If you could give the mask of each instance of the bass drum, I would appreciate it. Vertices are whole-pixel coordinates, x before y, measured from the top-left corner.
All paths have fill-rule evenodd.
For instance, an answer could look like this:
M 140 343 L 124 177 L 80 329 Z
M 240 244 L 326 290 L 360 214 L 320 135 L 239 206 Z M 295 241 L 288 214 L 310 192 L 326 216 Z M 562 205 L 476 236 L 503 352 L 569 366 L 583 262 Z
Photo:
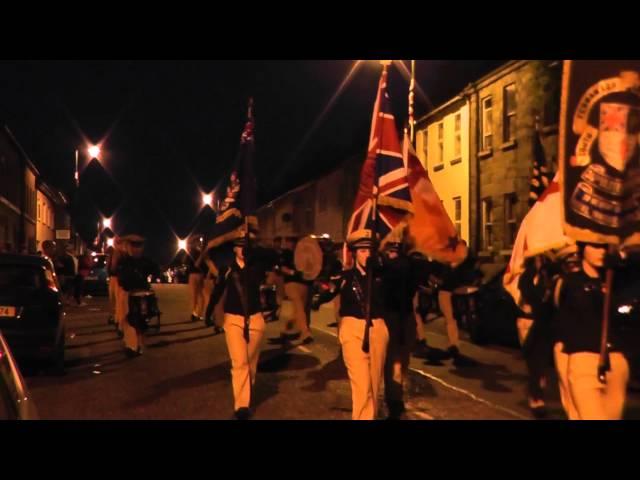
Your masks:
M 333 257 L 333 242 L 326 236 L 311 235 L 302 238 L 298 241 L 294 251 L 294 263 L 296 270 L 300 271 L 304 280 L 311 281 L 316 280 L 322 273 L 330 268 Z
M 454 313 L 454 317 L 457 321 L 460 328 L 467 330 L 473 343 L 478 344 L 482 344 L 485 340 L 482 329 L 481 319 L 479 313 L 479 296 L 480 292 L 478 287 L 474 286 L 463 286 L 458 288 L 454 289 L 452 299 Z

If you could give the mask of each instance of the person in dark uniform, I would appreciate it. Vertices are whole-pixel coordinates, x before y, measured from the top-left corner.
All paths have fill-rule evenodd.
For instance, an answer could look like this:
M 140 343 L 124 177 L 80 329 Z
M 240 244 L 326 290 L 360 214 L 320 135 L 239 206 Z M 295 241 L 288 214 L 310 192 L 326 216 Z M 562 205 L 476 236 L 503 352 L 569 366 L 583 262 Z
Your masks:
M 203 290 L 205 305 L 205 312 L 204 319 L 207 326 L 213 327 L 215 335 L 225 332 L 222 327 L 224 320 L 224 313 L 223 308 L 224 298 L 219 299 L 216 304 L 212 302 L 213 293 L 218 279 L 221 273 L 219 268 L 217 267 L 212 258 L 209 250 L 204 250 L 201 258 L 201 262 L 204 275 Z
M 118 283 L 123 292 L 122 307 L 127 310 L 122 312 L 121 327 L 124 332 L 125 353 L 130 357 L 140 356 L 143 352 L 143 335 L 145 326 L 135 321 L 130 314 L 132 301 L 131 296 L 141 292 L 147 292 L 151 290 L 148 280 L 148 275 L 159 275 L 159 267 L 151 260 L 143 255 L 145 238 L 136 234 L 132 234 L 122 238 L 126 243 L 128 255 L 119 261 L 117 267 L 117 273 Z
M 220 272 L 211 300 L 215 306 L 224 295 L 224 332 L 231 363 L 231 370 L 235 417 L 240 420 L 250 419 L 251 414 L 250 406 L 252 388 L 256 381 L 257 367 L 265 325 L 260 304 L 260 287 L 268 267 L 265 260 L 264 249 L 254 247 L 245 252 L 246 238 L 240 238 L 234 241 L 235 260 L 230 267 Z
M 371 231 L 363 230 L 352 233 L 347 240 L 347 244 L 354 257 L 354 267 L 344 271 L 340 286 L 340 317 L 338 334 L 344 360 L 349 376 L 352 394 L 352 420 L 373 420 L 377 418 L 378 404 L 378 395 L 383 374 L 389 338 L 389 332 L 384 319 L 383 284 L 382 273 L 377 256 L 372 256 L 373 241 Z M 366 325 L 366 317 L 369 286 L 367 271 L 367 262 L 374 262 L 370 309 L 371 325 L 369 329 L 369 352 L 364 351 L 363 344 L 367 330 Z
M 419 277 L 424 276 L 426 262 L 421 262 L 416 258 L 410 258 L 402 251 L 402 242 L 388 242 L 385 247 L 385 252 L 383 284 L 385 313 L 384 317 L 389 333 L 389 339 L 384 370 L 385 399 L 390 419 L 400 419 L 406 410 L 404 399 L 410 356 L 416 341 L 416 332 L 415 315 L 413 307 L 413 300 L 418 288 Z
M 204 275 L 206 266 L 203 265 L 201 260 L 202 248 L 200 237 L 191 237 L 189 242 L 186 261 L 188 280 L 188 284 L 190 295 L 191 321 L 197 321 L 204 318 Z
M 554 312 L 553 299 L 554 285 L 557 277 L 554 266 L 549 258 L 541 255 L 526 259 L 525 264 L 525 269 L 518 282 L 518 287 L 521 292 L 523 301 L 530 306 L 531 312 L 528 316 L 532 321 L 522 342 L 522 349 L 528 371 L 528 401 L 530 410 L 535 418 L 546 418 L 546 411 L 544 397 L 544 390 L 547 384 L 547 370 L 550 366 L 553 350 L 552 316 Z
M 287 237 L 282 251 L 279 269 L 284 279 L 284 292 L 293 305 L 293 311 L 294 323 L 298 333 L 294 335 L 288 334 L 286 330 L 280 335 L 284 339 L 293 339 L 300 338 L 302 344 L 306 345 L 314 342 L 309 326 L 309 289 L 310 283 L 304 280 L 301 272 L 295 268 L 294 259 L 294 251 L 296 239 L 293 237 Z
M 445 318 L 449 345 L 447 351 L 456 366 L 462 366 L 467 365 L 468 360 L 460 354 L 459 345 L 459 330 L 457 320 L 454 315 L 453 302 L 453 291 L 460 286 L 470 285 L 475 281 L 477 274 L 475 269 L 476 259 L 469 250 L 467 255 L 463 261 L 459 264 L 453 265 L 445 270 L 443 281 L 438 294 L 438 299 L 439 307 Z
M 626 390 L 629 377 L 629 366 L 623 347 L 625 339 L 614 328 L 610 329 L 608 345 L 610 370 L 606 374 L 606 384 L 601 384 L 598 378 L 598 370 L 604 299 L 604 270 L 607 246 L 602 244 L 578 243 L 578 248 L 582 261 L 579 270 L 564 274 L 558 284 L 556 291 L 560 337 L 557 345 L 556 360 L 561 392 L 564 392 L 563 405 L 569 419 L 588 420 L 618 420 L 622 418 L 626 396 Z M 614 283 L 611 304 L 615 305 L 617 287 Z

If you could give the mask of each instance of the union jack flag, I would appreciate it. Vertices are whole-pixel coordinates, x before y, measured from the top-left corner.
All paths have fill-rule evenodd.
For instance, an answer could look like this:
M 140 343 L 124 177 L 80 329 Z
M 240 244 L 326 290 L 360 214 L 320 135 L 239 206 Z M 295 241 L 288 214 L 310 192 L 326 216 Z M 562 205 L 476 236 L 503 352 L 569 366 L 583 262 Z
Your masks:
M 371 230 L 382 244 L 393 234 L 403 227 L 408 213 L 412 211 L 411 199 L 407 177 L 407 170 L 403 157 L 401 145 L 387 92 L 387 71 L 385 66 L 380 79 L 378 92 L 374 107 L 368 153 L 360 175 L 360 183 L 354 204 L 353 212 L 347 227 L 347 237 L 360 230 Z M 345 266 L 350 265 L 351 260 L 345 255 Z

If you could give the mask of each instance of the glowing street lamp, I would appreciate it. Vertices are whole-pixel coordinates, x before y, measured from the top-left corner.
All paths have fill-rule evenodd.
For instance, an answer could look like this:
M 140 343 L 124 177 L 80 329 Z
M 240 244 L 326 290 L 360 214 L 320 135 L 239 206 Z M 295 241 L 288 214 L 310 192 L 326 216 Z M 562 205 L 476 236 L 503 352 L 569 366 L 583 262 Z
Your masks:
M 178 242 L 178 250 L 185 250 L 186 252 L 187 243 L 186 239 L 179 239 Z
M 202 197 L 203 204 L 212 208 L 213 202 L 213 196 L 211 193 L 205 194 L 203 192 Z
M 90 158 L 94 159 L 95 158 L 97 159 L 99 157 L 101 150 L 99 146 L 97 145 L 93 145 L 88 148 L 88 152 L 90 156 Z
M 109 218 L 104 218 L 103 221 L 103 229 L 111 229 L 111 219 Z
M 109 247 L 113 247 L 114 245 L 114 239 L 112 238 L 108 238 L 107 241 L 107 246 Z
M 91 145 L 86 149 L 91 159 L 98 159 L 99 156 L 101 152 L 101 148 L 97 145 Z M 74 178 L 77 188 L 79 185 L 79 149 L 75 149 L 75 165 Z

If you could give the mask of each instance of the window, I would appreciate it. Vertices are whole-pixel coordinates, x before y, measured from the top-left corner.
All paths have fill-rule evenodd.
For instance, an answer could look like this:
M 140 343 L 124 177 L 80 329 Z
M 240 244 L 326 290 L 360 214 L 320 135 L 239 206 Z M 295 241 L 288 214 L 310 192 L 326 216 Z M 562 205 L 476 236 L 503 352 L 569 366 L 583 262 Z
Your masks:
M 492 149 L 492 97 L 488 96 L 482 100 L 481 134 L 482 144 L 482 150 L 485 151 Z
M 461 235 L 461 206 L 462 208 L 461 201 L 461 197 L 455 197 L 453 198 L 454 206 L 454 224 L 457 232 L 460 237 Z
M 442 121 L 437 125 L 438 145 L 438 154 L 437 163 L 441 165 L 444 161 L 444 125 Z
M 428 157 L 428 130 L 426 127 L 422 132 L 422 147 L 424 158 L 424 163 L 425 167 L 427 165 Z
M 38 222 L 42 222 L 41 209 L 41 204 L 38 200 L 37 211 L 37 220 Z
M 459 113 L 454 116 L 454 159 L 461 158 L 461 114 Z
M 510 84 L 505 87 L 503 97 L 504 98 L 503 107 L 504 116 L 503 123 L 503 141 L 506 143 L 515 140 L 516 114 L 517 107 L 516 100 L 516 89 L 515 84 Z
M 517 197 L 515 193 L 510 193 L 505 195 L 504 205 L 505 211 L 505 245 L 510 247 L 514 245 L 517 232 L 516 210 L 517 202 Z
M 482 244 L 484 250 L 490 250 L 493 245 L 493 209 L 492 202 L 491 198 L 487 198 L 482 200 L 482 213 L 483 233 Z

